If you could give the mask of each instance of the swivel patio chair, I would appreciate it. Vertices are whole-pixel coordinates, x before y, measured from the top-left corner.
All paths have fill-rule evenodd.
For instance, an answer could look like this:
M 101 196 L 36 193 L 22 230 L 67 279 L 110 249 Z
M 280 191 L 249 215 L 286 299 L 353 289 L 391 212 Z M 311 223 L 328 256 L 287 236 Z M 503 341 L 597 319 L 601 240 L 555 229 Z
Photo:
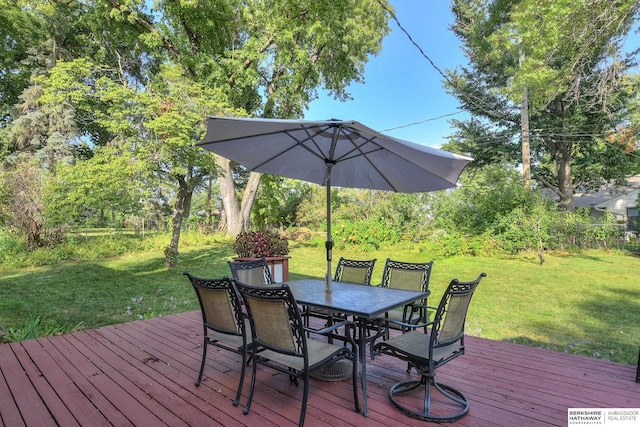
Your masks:
M 256 286 L 263 285 L 269 285 L 274 283 L 271 274 L 268 263 L 264 257 L 260 259 L 252 261 L 228 261 L 232 276 L 236 280 L 248 284 Z
M 240 355 L 242 359 L 239 383 L 235 399 L 232 405 L 237 406 L 239 402 L 243 386 L 248 356 L 251 346 L 250 329 L 246 321 L 246 317 L 243 313 L 241 299 L 232 280 L 226 277 L 219 279 L 209 279 L 197 277 L 185 272 L 192 284 L 197 295 L 201 310 L 203 322 L 203 349 L 200 370 L 195 385 L 200 386 L 206 361 L 208 345 L 212 345 Z
M 443 296 L 435 313 L 434 321 L 426 324 L 400 323 L 405 332 L 386 340 L 377 342 L 373 347 L 373 356 L 386 354 L 407 362 L 417 370 L 420 375 L 420 379 L 405 380 L 397 383 L 390 388 L 389 394 L 392 404 L 410 417 L 432 422 L 451 422 L 462 418 L 469 411 L 469 402 L 463 393 L 450 386 L 437 382 L 435 378 L 437 369 L 464 353 L 464 329 L 466 316 L 471 299 L 480 281 L 486 274 L 482 273 L 475 281 L 467 282 L 451 281 Z M 407 399 L 399 400 L 400 396 L 424 387 L 423 408 L 410 407 Z M 437 402 L 434 400 L 436 390 L 439 394 Z
M 236 281 L 236 285 L 244 301 L 250 321 L 253 341 L 253 368 L 250 389 L 244 414 L 249 412 L 252 401 L 256 383 L 257 365 L 263 365 L 288 375 L 291 382 L 298 384 L 298 379 L 304 380 L 304 385 L 299 425 L 304 425 L 309 389 L 309 371 L 344 357 L 352 360 L 353 371 L 352 376 L 354 403 L 357 413 L 361 410 L 358 397 L 357 364 L 357 353 L 351 330 L 353 323 L 345 321 L 321 330 L 314 330 L 313 333 L 340 339 L 345 341 L 345 345 L 336 345 L 307 337 L 308 330 L 303 326 L 303 321 L 296 300 L 287 284 L 267 286 L 251 286 Z M 339 327 L 345 327 L 347 332 L 344 336 L 335 335 L 335 330 Z M 346 344 L 351 343 L 351 350 Z

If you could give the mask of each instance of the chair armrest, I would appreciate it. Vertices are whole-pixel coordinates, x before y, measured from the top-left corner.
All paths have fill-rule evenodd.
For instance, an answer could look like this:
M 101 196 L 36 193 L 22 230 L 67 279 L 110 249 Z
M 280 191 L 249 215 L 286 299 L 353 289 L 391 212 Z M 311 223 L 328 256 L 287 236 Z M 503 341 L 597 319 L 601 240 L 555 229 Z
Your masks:
M 426 328 L 429 326 L 433 325 L 434 322 L 414 323 L 409 323 L 397 321 L 397 320 L 390 319 L 386 321 L 390 324 L 394 324 L 399 325 L 404 332 L 405 328 L 406 330 L 422 328 Z
M 307 332 L 323 335 L 334 331 L 340 327 L 342 327 L 348 325 L 353 325 L 353 321 L 340 321 L 342 322 L 335 323 L 329 326 L 327 326 L 321 329 L 316 329 L 309 327 L 304 327 L 304 330 Z
M 354 347 L 353 346 L 354 350 L 356 345 L 355 339 L 356 327 L 354 321 L 345 320 L 320 329 L 316 329 L 308 327 L 304 327 L 304 331 L 309 333 L 321 335 L 333 338 L 342 341 L 351 343 Z M 335 332 L 339 327 L 344 327 L 345 331 L 344 335 Z

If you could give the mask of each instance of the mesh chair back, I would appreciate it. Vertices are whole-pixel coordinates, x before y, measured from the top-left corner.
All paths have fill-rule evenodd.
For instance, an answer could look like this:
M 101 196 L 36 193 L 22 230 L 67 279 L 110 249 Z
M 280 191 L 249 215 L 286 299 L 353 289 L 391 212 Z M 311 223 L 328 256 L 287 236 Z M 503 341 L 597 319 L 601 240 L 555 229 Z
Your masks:
M 476 280 L 469 282 L 459 282 L 456 278 L 450 283 L 442 298 L 437 310 L 431 335 L 434 347 L 445 346 L 463 339 L 465 322 L 471 299 L 480 280 L 487 275 L 483 272 Z
M 433 265 L 433 261 L 425 263 L 415 263 L 396 261 L 387 259 L 383 273 L 381 286 L 385 287 L 427 292 L 429 286 L 430 276 Z
M 298 352 L 299 350 L 296 345 L 286 305 L 283 301 L 271 300 L 270 301 L 262 300 L 252 297 L 248 298 L 255 327 L 256 339 L 260 342 L 272 347 L 293 352 Z
M 223 290 L 200 289 L 198 290 L 207 322 L 211 327 L 225 332 L 238 332 L 228 293 Z
M 230 267 L 233 278 L 240 282 L 254 286 L 265 286 L 273 283 L 268 263 L 265 258 L 253 261 L 229 261 L 228 263 Z
M 371 277 L 374 267 L 376 259 L 368 260 L 356 260 L 346 259 L 341 257 L 336 268 L 334 279 L 336 281 L 360 284 L 370 285 Z
M 236 282 L 240 292 L 245 302 L 252 327 L 253 335 L 253 342 L 260 345 L 278 352 L 302 356 L 306 345 L 302 320 L 298 306 L 287 284 L 276 286 L 252 286 Z
M 214 279 L 208 279 L 196 277 L 186 273 L 196 292 L 201 308 L 205 325 L 210 328 L 219 332 L 230 334 L 241 335 L 244 323 L 240 298 L 235 288 L 232 280 L 228 278 Z

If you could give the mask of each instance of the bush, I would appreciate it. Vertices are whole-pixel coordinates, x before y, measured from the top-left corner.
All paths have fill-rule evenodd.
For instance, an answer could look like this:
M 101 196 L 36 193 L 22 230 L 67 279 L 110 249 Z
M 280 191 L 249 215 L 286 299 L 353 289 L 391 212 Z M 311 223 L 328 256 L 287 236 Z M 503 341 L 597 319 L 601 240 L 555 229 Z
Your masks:
M 305 227 L 297 227 L 299 228 L 294 228 L 287 230 L 283 233 L 283 237 L 287 238 L 288 240 L 303 241 L 307 241 L 311 240 L 314 236 L 314 232 L 310 229 Z
M 32 162 L 22 161 L 13 167 L 7 167 L 0 171 L 0 222 L 9 228 L 11 232 L 22 240 L 28 250 L 35 250 L 39 248 L 54 247 L 66 239 L 67 226 L 50 227 L 46 224 L 45 211 L 43 201 L 42 190 L 45 180 L 45 174 Z
M 288 240 L 280 236 L 278 232 L 244 230 L 238 234 L 232 247 L 239 257 L 258 258 L 265 257 L 284 256 L 289 253 L 289 249 Z
M 367 251 L 373 250 L 377 250 L 386 245 L 392 245 L 398 242 L 397 234 L 393 233 L 393 228 L 379 219 L 365 221 L 341 221 L 338 225 L 333 228 L 333 236 L 337 248 L 342 249 L 346 247 L 352 247 Z

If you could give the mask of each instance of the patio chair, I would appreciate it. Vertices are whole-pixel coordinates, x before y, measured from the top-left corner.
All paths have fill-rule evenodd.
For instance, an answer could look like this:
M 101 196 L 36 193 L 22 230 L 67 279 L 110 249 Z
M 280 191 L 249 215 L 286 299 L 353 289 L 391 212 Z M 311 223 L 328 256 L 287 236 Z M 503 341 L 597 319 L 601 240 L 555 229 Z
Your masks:
M 348 259 L 341 257 L 338 262 L 333 280 L 335 281 L 344 282 L 367 285 L 371 285 L 371 277 L 377 259 L 367 260 L 360 260 Z M 303 315 L 305 319 L 305 326 L 309 327 L 309 316 L 324 319 L 327 321 L 326 325 L 329 326 L 333 323 L 333 319 L 336 317 L 346 321 L 346 317 L 340 313 L 332 313 L 328 310 L 314 309 L 303 307 Z
M 397 261 L 387 258 L 383 272 L 381 287 L 402 289 L 426 292 L 429 290 L 430 277 L 433 266 L 433 261 L 421 263 Z M 427 308 L 434 309 L 437 307 L 428 307 L 426 298 L 405 306 L 402 310 L 396 310 L 385 313 L 384 320 L 384 330 L 378 332 L 384 334 L 387 339 L 389 336 L 389 327 L 398 329 L 398 324 L 391 322 L 387 322 L 388 319 L 404 323 L 426 323 L 428 320 Z
M 201 382 L 206 361 L 208 345 L 212 345 L 240 355 L 242 357 L 241 372 L 238 387 L 233 405 L 237 407 L 241 394 L 246 370 L 248 353 L 250 353 L 251 341 L 249 328 L 242 310 L 241 298 L 237 292 L 233 281 L 227 277 L 219 279 L 209 279 L 197 277 L 185 272 L 192 284 L 197 295 L 201 310 L 204 330 L 202 359 L 199 374 L 194 385 L 199 386 Z
M 337 265 L 335 275 L 333 280 L 335 281 L 369 285 L 371 284 L 371 277 L 375 265 L 376 259 L 368 260 L 360 260 L 346 259 L 341 257 Z
M 487 274 L 481 273 L 476 280 L 469 282 L 460 282 L 456 279 L 451 282 L 443 295 L 435 314 L 434 322 L 423 324 L 402 323 L 405 332 L 386 340 L 377 342 L 373 347 L 373 356 L 385 354 L 398 358 L 414 366 L 420 375 L 420 379 L 403 380 L 390 387 L 389 396 L 395 406 L 410 417 L 433 422 L 451 422 L 461 418 L 469 411 L 469 402 L 464 394 L 450 386 L 437 382 L 435 378 L 437 369 L 464 353 L 464 329 L 466 316 L 471 299 L 480 281 Z M 401 395 L 424 387 L 423 408 L 409 407 L 406 399 L 398 400 Z M 436 390 L 443 399 L 433 399 Z
M 269 266 L 265 258 L 252 261 L 228 261 L 232 276 L 236 280 L 248 284 L 256 286 L 274 284 L 271 274 Z
M 236 281 L 236 285 L 244 301 L 250 321 L 254 346 L 252 378 L 248 398 L 243 413 L 248 414 L 251 405 L 256 382 L 257 365 L 263 365 L 288 375 L 290 380 L 297 385 L 300 378 L 304 383 L 302 405 L 298 426 L 304 425 L 309 389 L 309 371 L 345 357 L 352 360 L 353 371 L 352 376 L 354 403 L 357 413 L 361 410 L 358 397 L 357 374 L 357 356 L 356 345 L 352 337 L 353 324 L 347 321 L 338 323 L 322 330 L 313 330 L 313 334 L 320 334 L 345 341 L 345 345 L 336 345 L 307 337 L 308 330 L 304 327 L 300 311 L 293 295 L 287 284 L 268 286 L 252 286 Z M 343 336 L 336 335 L 335 330 L 339 327 L 345 327 L 347 333 Z M 351 343 L 351 350 L 346 344 Z

